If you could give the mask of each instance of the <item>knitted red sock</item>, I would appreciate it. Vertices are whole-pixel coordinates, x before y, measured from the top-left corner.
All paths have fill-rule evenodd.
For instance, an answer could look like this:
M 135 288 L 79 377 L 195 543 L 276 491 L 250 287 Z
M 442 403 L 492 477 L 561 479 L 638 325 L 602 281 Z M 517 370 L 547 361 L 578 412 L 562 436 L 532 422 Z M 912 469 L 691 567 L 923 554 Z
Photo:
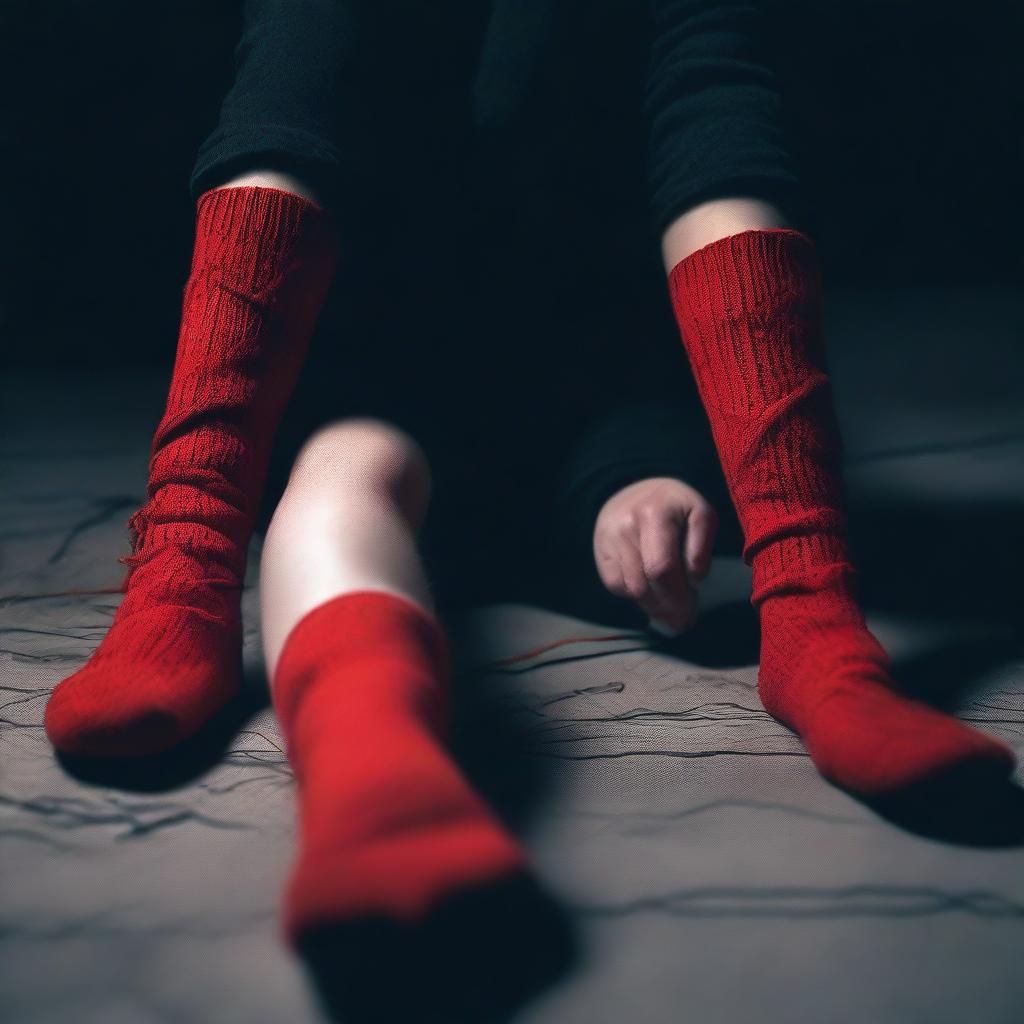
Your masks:
M 1015 762 L 1011 749 L 945 714 L 895 693 L 886 654 L 866 626 L 854 594 L 855 573 L 848 552 L 840 467 L 840 443 L 825 362 L 821 316 L 821 285 L 814 249 L 807 236 L 790 229 L 749 230 L 715 241 L 685 258 L 670 273 L 670 288 L 677 319 L 744 533 L 744 558 L 753 568 L 753 605 L 759 609 L 762 635 L 759 689 L 766 710 L 799 733 L 824 777 L 865 797 L 891 794 L 968 765 L 1008 774 Z
M 336 262 L 337 241 L 326 213 L 310 201 L 285 191 L 251 186 L 210 190 L 198 202 L 193 262 L 185 290 L 177 354 L 166 410 L 153 438 L 146 503 L 132 518 L 133 554 L 122 560 L 129 565 L 125 596 L 102 643 L 84 667 L 57 686 L 46 708 L 45 727 L 52 744 L 66 753 L 117 756 L 151 754 L 168 748 L 198 729 L 239 687 L 241 658 L 240 595 L 253 520 L 266 475 L 272 437 L 296 381 Z
M 448 709 L 449 658 L 446 638 L 438 622 L 411 600 L 386 591 L 348 592 L 317 607 L 299 621 L 288 636 L 274 675 L 273 697 L 299 787 L 301 850 L 286 893 L 284 923 L 285 938 L 297 945 L 314 930 L 367 919 L 417 924 L 445 898 L 522 874 L 526 856 L 468 784 L 444 748 Z

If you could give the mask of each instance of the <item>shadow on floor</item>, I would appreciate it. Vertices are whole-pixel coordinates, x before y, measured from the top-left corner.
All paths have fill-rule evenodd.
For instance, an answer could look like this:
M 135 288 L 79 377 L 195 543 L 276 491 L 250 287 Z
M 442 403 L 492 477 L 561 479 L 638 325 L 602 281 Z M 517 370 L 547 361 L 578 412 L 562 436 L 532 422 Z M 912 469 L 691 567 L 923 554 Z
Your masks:
M 533 879 L 523 875 L 448 900 L 414 928 L 376 919 L 324 930 L 308 936 L 300 949 L 322 1006 L 330 1019 L 355 1024 L 378 1022 L 390 1024 L 480 1024 L 501 1021 L 570 971 L 578 956 L 578 942 L 565 913 Z
M 988 768 L 966 766 L 885 799 L 866 802 L 867 806 L 896 826 L 917 835 L 951 844 L 984 848 L 1024 847 L 1024 789 L 1000 773 L 994 773 Z

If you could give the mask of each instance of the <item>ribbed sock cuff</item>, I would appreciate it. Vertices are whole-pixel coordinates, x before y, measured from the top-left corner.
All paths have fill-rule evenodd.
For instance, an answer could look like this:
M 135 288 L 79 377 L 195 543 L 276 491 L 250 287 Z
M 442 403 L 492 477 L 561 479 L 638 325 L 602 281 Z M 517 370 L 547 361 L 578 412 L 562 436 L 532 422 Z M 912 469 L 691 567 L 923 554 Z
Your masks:
M 272 689 L 274 705 L 285 734 L 290 732 L 305 696 L 324 675 L 366 659 L 382 659 L 411 666 L 422 666 L 437 684 L 437 725 L 442 726 L 448 714 L 448 685 L 451 673 L 451 659 L 447 636 L 438 620 L 413 600 L 393 592 L 380 590 L 347 591 L 307 612 L 294 626 L 287 637 L 275 670 Z
M 712 241 L 689 255 L 674 266 L 669 275 L 669 285 L 677 313 L 690 314 L 704 309 L 725 310 L 739 306 L 744 309 L 755 308 L 781 291 L 816 292 L 821 285 L 816 247 L 808 236 L 792 228 L 765 228 L 747 230 Z
M 311 274 L 322 273 L 325 287 L 333 273 L 338 251 L 337 228 L 330 214 L 311 200 L 284 190 L 258 186 L 240 186 L 214 189 L 203 194 L 196 203 L 195 247 L 192 270 L 193 276 L 209 267 L 231 272 L 230 286 L 254 295 L 257 301 L 272 294 L 287 277 L 299 275 L 303 267 Z

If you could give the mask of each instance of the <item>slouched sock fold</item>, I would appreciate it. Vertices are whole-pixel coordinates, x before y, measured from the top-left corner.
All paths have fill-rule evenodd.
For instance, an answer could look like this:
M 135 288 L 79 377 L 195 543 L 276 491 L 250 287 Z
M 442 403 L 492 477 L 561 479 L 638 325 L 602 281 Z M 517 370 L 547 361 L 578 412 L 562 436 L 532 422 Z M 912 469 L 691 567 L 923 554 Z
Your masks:
M 329 215 L 310 200 L 276 188 L 234 187 L 206 191 L 198 201 L 192 265 L 185 289 L 175 364 L 166 407 L 152 441 L 146 502 L 129 520 L 132 538 L 124 596 L 106 636 L 85 666 L 57 686 L 46 708 L 45 727 L 51 742 L 64 753 L 94 756 L 134 756 L 162 752 L 193 733 L 238 690 L 241 666 L 240 594 L 255 515 L 267 472 L 272 439 L 303 364 L 310 338 L 336 266 L 338 243 Z
M 867 628 L 855 594 L 856 573 L 849 554 L 841 466 L 841 445 L 826 365 L 822 325 L 822 287 L 813 244 L 804 234 L 788 228 L 752 229 L 714 241 L 686 257 L 671 270 L 669 284 L 676 317 L 744 536 L 744 558 L 753 570 L 752 602 L 759 612 L 761 627 L 759 691 L 766 710 L 799 733 L 817 767 L 832 782 L 864 796 L 888 795 L 971 764 L 1005 776 L 1015 765 L 1010 748 L 949 716 L 897 693 L 886 652 Z

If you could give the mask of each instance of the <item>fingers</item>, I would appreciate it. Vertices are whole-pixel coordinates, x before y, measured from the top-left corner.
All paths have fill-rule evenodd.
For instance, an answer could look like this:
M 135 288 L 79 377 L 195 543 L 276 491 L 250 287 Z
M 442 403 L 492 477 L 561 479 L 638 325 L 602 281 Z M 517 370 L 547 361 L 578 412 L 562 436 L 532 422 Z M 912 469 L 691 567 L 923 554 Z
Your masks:
M 681 481 L 669 478 L 653 478 L 626 486 L 607 502 L 599 515 L 594 534 L 594 558 L 603 583 L 613 594 L 635 602 L 650 618 L 654 628 L 676 633 L 689 629 L 695 619 L 697 607 L 697 585 L 708 576 L 718 524 L 717 513 L 698 491 Z
M 696 593 L 689 583 L 683 553 L 683 532 L 680 518 L 663 507 L 651 508 L 641 507 L 624 516 L 611 537 L 606 536 L 595 547 L 596 566 L 603 582 L 612 593 L 635 602 L 650 618 L 660 621 L 672 631 L 683 631 L 691 625 L 696 611 Z
M 686 518 L 685 543 L 685 563 L 689 579 L 694 584 L 699 583 L 706 579 L 710 568 L 714 543 L 718 529 L 718 517 L 713 507 L 704 500 L 701 496 L 697 495 L 698 499 L 690 509 Z
M 639 535 L 639 556 L 644 576 L 649 586 L 648 595 L 639 605 L 652 618 L 661 621 L 671 629 L 682 631 L 690 626 L 695 615 L 697 595 L 690 583 L 684 563 L 683 544 L 683 528 L 679 517 L 664 507 L 641 511 Z

